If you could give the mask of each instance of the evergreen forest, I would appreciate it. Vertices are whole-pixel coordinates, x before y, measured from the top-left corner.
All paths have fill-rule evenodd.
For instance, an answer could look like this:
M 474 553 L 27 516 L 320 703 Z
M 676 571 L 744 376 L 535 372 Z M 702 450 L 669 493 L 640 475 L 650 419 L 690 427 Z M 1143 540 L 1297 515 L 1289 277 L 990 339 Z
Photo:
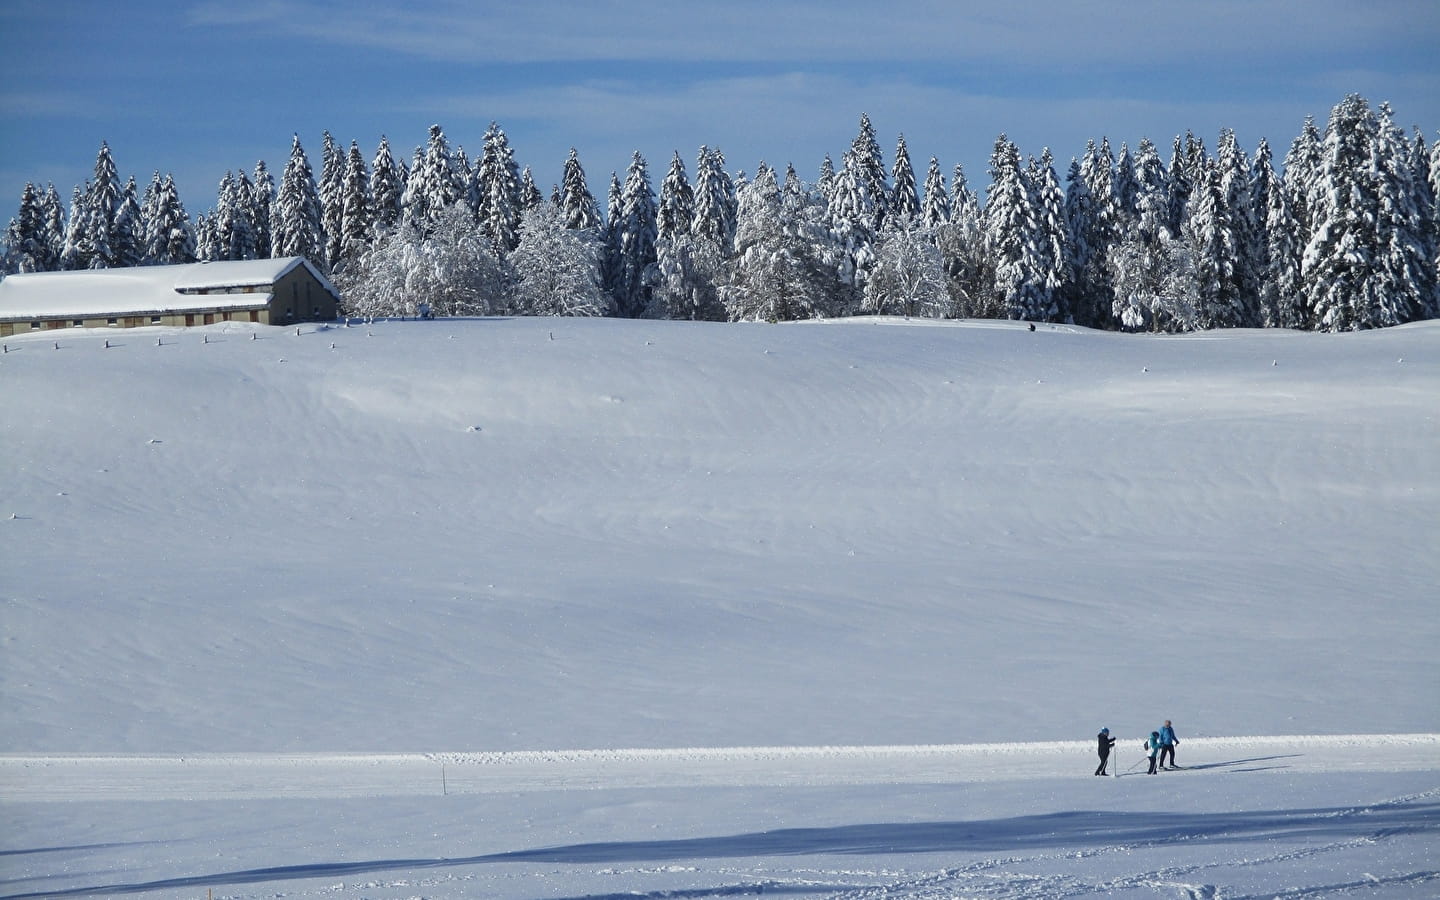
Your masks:
M 64 202 L 54 186 L 26 185 L 0 244 L 5 274 L 304 255 L 336 284 L 352 317 L 414 316 L 423 307 L 438 316 L 577 315 L 725 321 L 774 321 L 858 315 L 1029 320 L 1129 331 L 1177 332 L 1237 326 L 1349 331 L 1440 317 L 1440 148 L 1397 126 L 1391 108 L 1351 94 L 1334 107 L 1324 128 L 1307 119 L 1281 158 L 1266 140 L 1247 151 L 1227 129 L 1211 148 L 1193 133 L 1175 137 L 1166 154 L 1148 138 L 1131 146 L 1092 141 L 1059 172 L 1049 149 L 1029 156 L 1003 134 L 993 143 L 983 195 L 972 189 L 960 165 L 947 172 L 934 156 L 917 169 L 902 134 L 888 163 L 868 116 L 838 160 L 826 156 L 813 179 L 760 162 L 751 173 L 729 170 L 720 149 L 701 146 L 691 169 L 677 151 L 662 174 L 637 152 L 598 200 L 574 149 L 547 193 L 515 158 L 504 130 L 492 123 L 474 160 L 436 125 L 407 160 L 382 137 L 372 155 L 323 135 L 317 176 L 297 135 L 278 177 L 264 163 L 223 174 L 212 207 L 192 218 L 170 177 L 156 173 L 142 191 L 133 176 L 122 182 L 108 146 L 100 146 L 92 177 Z

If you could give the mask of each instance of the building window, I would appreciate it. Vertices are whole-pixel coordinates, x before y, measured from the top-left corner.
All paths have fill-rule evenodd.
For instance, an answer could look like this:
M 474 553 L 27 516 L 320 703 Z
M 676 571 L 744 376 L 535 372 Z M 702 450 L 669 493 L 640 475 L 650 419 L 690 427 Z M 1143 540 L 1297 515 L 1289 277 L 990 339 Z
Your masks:
M 118 326 L 118 318 L 108 318 L 106 322 L 107 326 Z
M 153 325 L 157 325 L 161 324 L 162 320 L 161 316 L 156 315 L 150 317 L 150 323 Z
M 72 327 L 83 327 L 84 319 L 76 319 L 72 321 Z
M 42 328 L 41 322 L 37 321 L 32 321 L 30 325 L 32 330 L 38 330 Z

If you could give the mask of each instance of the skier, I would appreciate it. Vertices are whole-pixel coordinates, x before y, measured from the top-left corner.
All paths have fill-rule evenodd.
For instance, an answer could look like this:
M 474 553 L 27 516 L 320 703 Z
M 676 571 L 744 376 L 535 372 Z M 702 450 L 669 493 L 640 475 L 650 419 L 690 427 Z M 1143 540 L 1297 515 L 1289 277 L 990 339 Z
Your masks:
M 1144 749 L 1148 751 L 1149 765 L 1149 769 L 1147 774 L 1157 774 L 1157 760 L 1160 749 L 1160 736 L 1158 731 L 1150 733 L 1151 735 L 1144 745 Z
M 1099 777 L 1107 774 L 1106 770 L 1111 749 L 1117 740 L 1109 736 L 1109 730 L 1107 726 L 1097 734 L 1098 740 L 1099 765 L 1094 774 Z
M 1166 768 L 1165 763 L 1167 755 L 1170 763 L 1169 768 L 1173 770 L 1179 768 L 1175 763 L 1175 748 L 1179 742 L 1171 725 L 1171 721 L 1167 719 L 1159 733 L 1161 749 L 1160 756 L 1160 768 Z

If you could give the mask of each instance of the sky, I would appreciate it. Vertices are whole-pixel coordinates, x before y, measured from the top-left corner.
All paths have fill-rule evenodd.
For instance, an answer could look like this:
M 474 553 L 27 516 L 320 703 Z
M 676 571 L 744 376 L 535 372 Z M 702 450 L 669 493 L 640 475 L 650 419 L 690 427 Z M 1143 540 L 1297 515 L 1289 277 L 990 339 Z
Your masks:
M 932 155 L 947 175 L 960 162 L 977 191 L 988 185 L 985 166 L 997 135 L 1004 132 L 1029 156 L 1051 148 L 1060 174 L 1093 137 L 1131 145 L 1149 136 L 1167 158 L 1173 137 L 1191 130 L 1213 148 L 1221 128 L 1233 128 L 1248 151 L 1266 137 L 1280 158 L 1308 114 L 1322 122 L 1348 92 L 1391 103 L 1401 125 L 1419 125 L 1433 144 L 1440 126 L 1440 13 L 1437 0 L 1190 0 L 1034 0 L 1026 5 L 915 0 L 730 0 L 724 4 L 611 0 L 565 2 L 266 0 L 219 2 L 0 0 L 0 222 L 14 214 L 25 182 L 54 183 L 64 198 L 90 175 L 101 141 L 108 142 L 122 177 L 172 173 L 192 216 L 209 210 L 226 170 L 252 170 L 261 158 L 278 177 L 297 133 L 318 175 L 323 131 L 345 146 L 356 140 L 368 162 L 384 134 L 405 159 L 437 122 L 473 159 L 491 120 L 504 128 L 517 158 L 547 194 L 574 146 L 601 203 L 611 170 L 622 173 L 636 150 L 647 159 L 656 190 L 677 150 L 692 177 L 699 146 L 720 147 L 732 172 L 791 163 L 810 181 L 827 153 L 838 163 L 866 113 L 876 128 L 888 168 L 902 133 L 920 179 Z

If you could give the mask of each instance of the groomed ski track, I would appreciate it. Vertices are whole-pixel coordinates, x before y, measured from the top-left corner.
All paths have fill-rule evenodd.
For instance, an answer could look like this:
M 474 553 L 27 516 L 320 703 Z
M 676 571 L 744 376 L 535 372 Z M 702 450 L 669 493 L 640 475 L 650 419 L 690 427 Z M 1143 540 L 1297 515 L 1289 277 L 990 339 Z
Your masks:
M 943 784 L 1089 776 L 1097 760 L 1093 741 L 897 746 L 716 748 L 384 753 L 208 753 L 177 755 L 0 754 L 0 798 L 7 802 L 392 797 L 588 789 Z M 1440 771 L 1440 734 L 1391 734 L 1183 738 L 1177 756 L 1184 768 L 1170 778 L 1262 771 L 1287 774 Z M 1141 736 L 1119 739 L 1111 765 L 1125 778 L 1146 772 Z

